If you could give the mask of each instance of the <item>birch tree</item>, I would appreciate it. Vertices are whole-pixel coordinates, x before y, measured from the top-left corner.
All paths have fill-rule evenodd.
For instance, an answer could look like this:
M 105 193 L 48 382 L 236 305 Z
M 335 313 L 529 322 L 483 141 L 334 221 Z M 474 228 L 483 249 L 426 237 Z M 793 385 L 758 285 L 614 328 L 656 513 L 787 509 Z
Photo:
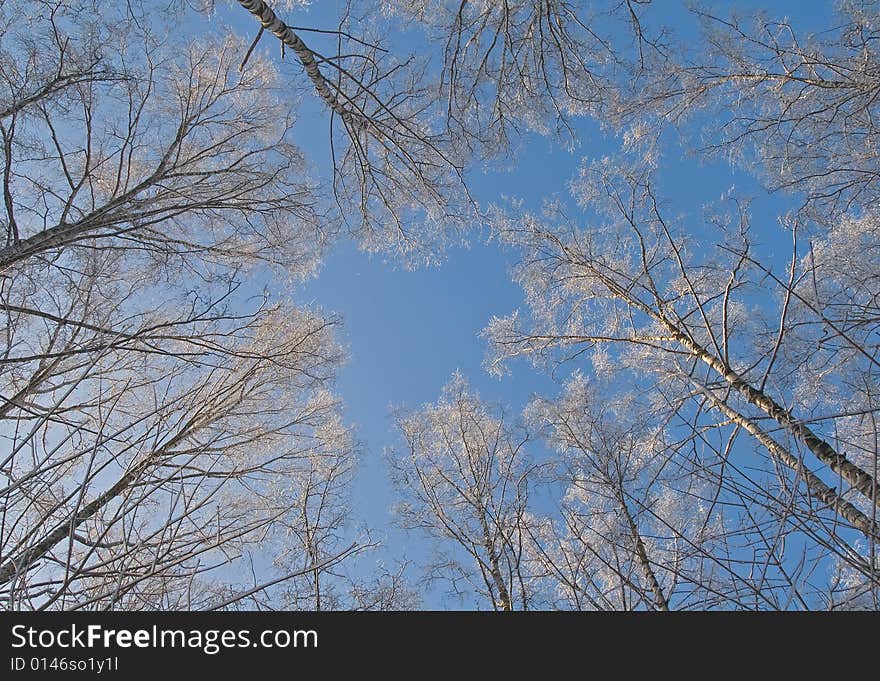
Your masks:
M 868 0 L 840 3 L 836 28 L 813 37 L 763 15 L 748 22 L 693 9 L 709 50 L 691 50 L 663 26 L 655 3 L 621 0 L 586 7 L 566 2 L 420 2 L 348 3 L 333 27 L 303 25 L 302 3 L 241 0 L 224 8 L 252 21 L 253 34 L 234 36 L 207 16 L 177 5 L 164 20 L 138 1 L 114 8 L 90 0 L 43 0 L 0 7 L 0 131 L 2 180 L 0 298 L 5 344 L 0 355 L 0 497 L 0 594 L 9 608 L 395 607 L 416 602 L 399 568 L 357 578 L 342 565 L 373 541 L 352 542 L 346 493 L 357 452 L 331 384 L 343 354 L 332 338 L 337 318 L 290 302 L 290 287 L 316 272 L 323 251 L 341 231 L 410 265 L 434 261 L 485 218 L 494 236 L 514 247 L 529 311 L 490 322 L 491 369 L 518 355 L 607 379 L 604 408 L 579 379 L 566 383 L 558 398 L 535 401 L 528 417 L 559 455 L 560 515 L 535 515 L 527 508 L 534 470 L 524 456 L 527 435 L 505 410 L 484 403 L 457 377 L 437 402 L 398 419 L 407 450 L 391 461 L 403 494 L 402 521 L 440 541 L 434 575 L 496 610 L 528 609 L 548 603 L 575 608 L 878 607 L 877 368 L 876 5 Z M 481 214 L 464 182 L 468 171 L 511 154 L 530 133 L 550 134 L 571 149 L 581 116 L 622 134 L 623 156 L 587 160 L 571 184 L 576 210 L 557 197 L 540 216 L 514 208 Z M 753 225 L 745 199 L 732 195 L 700 218 L 665 204 L 660 171 L 672 122 L 686 148 L 715 152 L 757 168 L 768 189 L 795 191 L 799 209 Z M 313 93 L 328 124 L 329 181 L 320 183 L 295 143 L 297 104 L 291 90 Z M 387 36 L 401 25 L 419 32 L 438 53 L 396 54 Z M 269 575 L 256 575 L 260 548 L 277 559 Z M 706 139 L 697 141 L 696 126 L 709 120 Z
M 290 137 L 291 109 L 277 95 L 274 67 L 258 56 L 237 70 L 247 46 L 235 37 L 210 30 L 182 46 L 138 13 L 140 6 L 114 8 L 88 2 L 3 4 L 0 89 L 2 93 L 4 245 L 0 253 L 0 293 L 5 343 L 0 364 L 3 514 L 0 523 L 0 591 L 9 609 L 196 609 L 237 602 L 237 567 L 249 551 L 282 552 L 284 523 L 292 523 L 302 499 L 285 494 L 277 481 L 313 475 L 315 461 L 348 459 L 353 445 L 329 386 L 342 355 L 331 334 L 339 320 L 288 302 L 282 277 L 298 280 L 312 272 L 332 223 L 320 215 L 316 190 Z M 249 291 L 243 277 L 260 269 L 279 274 L 277 290 Z M 315 575 L 348 554 L 344 546 L 308 568 Z M 291 560 L 280 572 L 294 574 Z
M 706 125 L 707 135 L 702 141 L 687 133 L 687 146 L 731 158 L 746 168 L 762 168 L 761 176 L 770 188 L 800 191 L 807 204 L 830 221 L 842 211 L 872 204 L 877 199 L 877 128 L 878 53 L 876 46 L 879 27 L 876 3 L 871 0 L 850 0 L 826 6 L 826 24 L 812 34 L 792 20 L 775 16 L 772 8 L 745 18 L 733 10 L 722 14 L 696 4 L 690 11 L 699 24 L 700 40 L 689 45 L 681 41 L 679 48 L 643 72 L 628 96 L 620 100 L 623 114 L 639 119 L 668 120 L 683 124 L 695 120 Z
M 661 486 L 653 463 L 661 459 L 664 448 L 648 423 L 639 432 L 638 426 L 627 426 L 623 408 L 601 407 L 583 377 L 577 376 L 567 385 L 563 396 L 557 403 L 538 398 L 529 408 L 530 419 L 545 431 L 554 449 L 566 455 L 567 464 L 560 467 L 567 485 L 563 514 L 567 537 L 556 551 L 551 545 L 542 552 L 550 563 L 550 574 L 562 576 L 568 572 L 553 559 L 558 550 L 589 556 L 590 572 L 583 575 L 588 581 L 559 579 L 564 591 L 582 591 L 573 600 L 622 609 L 645 607 L 662 611 L 669 610 L 672 585 L 664 576 L 664 562 L 675 563 L 675 556 L 667 560 L 661 538 L 668 533 L 644 527 L 653 527 L 649 513 L 656 513 L 657 498 L 663 495 L 653 490 Z M 698 507 L 691 509 L 692 517 L 699 517 Z
M 735 434 L 725 439 L 706 427 L 701 430 L 702 442 L 682 441 L 666 410 L 649 399 L 603 386 L 601 380 L 574 374 L 555 399 L 537 398 L 527 409 L 528 420 L 541 430 L 558 459 L 555 466 L 560 502 L 558 515 L 547 517 L 534 536 L 536 550 L 548 581 L 555 583 L 556 607 L 599 610 L 742 609 L 803 606 L 808 598 L 806 581 L 781 559 L 782 550 L 765 539 L 789 534 L 764 511 L 767 502 L 739 478 L 730 454 L 737 445 Z M 716 457 L 735 470 L 727 472 L 709 463 Z M 688 455 L 697 449 L 700 458 Z
M 376 6 L 368 3 L 364 9 L 353 3 L 346 4 L 336 28 L 293 27 L 281 16 L 285 10 L 292 11 L 291 3 L 278 4 L 278 11 L 264 0 L 240 0 L 240 4 L 260 25 L 253 45 L 267 32 L 280 43 L 282 58 L 288 49 L 328 114 L 333 197 L 339 216 L 366 250 L 391 252 L 409 264 L 435 263 L 448 244 L 466 238 L 462 231 L 474 221 L 477 209 L 467 190 L 462 173 L 467 159 L 456 149 L 452 139 L 437 126 L 434 91 L 425 53 L 398 55 L 385 46 L 388 26 L 376 20 Z
M 762 483 L 748 476 L 732 483 L 751 513 L 770 511 L 787 526 L 808 535 L 819 553 L 835 554 L 873 583 L 877 509 L 876 450 L 871 443 L 875 330 L 870 324 L 844 330 L 836 324 L 831 302 L 860 296 L 860 290 L 843 292 L 836 283 L 847 278 L 825 274 L 821 288 L 814 277 L 835 238 L 808 249 L 800 242 L 797 222 L 787 225 L 793 248 L 785 274 L 766 266 L 752 240 L 748 217 L 741 204 L 712 217 L 702 233 L 714 235 L 713 244 L 665 215 L 655 191 L 650 166 L 640 168 L 629 160 L 618 163 L 603 160 L 587 167 L 574 187 L 591 220 L 583 229 L 552 206 L 546 216 L 499 217 L 498 226 L 526 253 L 517 273 L 531 306 L 530 315 L 494 319 L 487 332 L 495 353 L 494 368 L 505 357 L 527 354 L 565 363 L 591 353 L 596 371 L 617 371 L 655 395 L 651 399 L 667 408 L 664 421 L 683 429 L 680 443 L 705 438 L 706 429 L 748 433 L 764 458 L 761 467 L 776 480 Z M 704 473 L 707 454 L 717 458 L 712 464 L 713 476 L 733 473 L 744 463 L 719 446 L 708 449 L 698 440 L 690 456 Z M 862 435 L 852 441 L 843 431 L 854 426 Z M 766 496 L 761 490 L 771 483 L 775 492 Z
M 528 523 L 529 464 L 523 449 L 527 441 L 526 435 L 507 422 L 503 413 L 495 417 L 469 388 L 463 377 L 456 374 L 443 390 L 439 401 L 416 412 L 400 415 L 396 423 L 406 444 L 406 451 L 389 453 L 389 462 L 402 499 L 397 509 L 402 527 L 424 533 L 436 541 L 436 556 L 428 570 L 461 596 L 478 595 L 482 606 L 501 611 L 531 608 L 531 590 L 525 527 Z

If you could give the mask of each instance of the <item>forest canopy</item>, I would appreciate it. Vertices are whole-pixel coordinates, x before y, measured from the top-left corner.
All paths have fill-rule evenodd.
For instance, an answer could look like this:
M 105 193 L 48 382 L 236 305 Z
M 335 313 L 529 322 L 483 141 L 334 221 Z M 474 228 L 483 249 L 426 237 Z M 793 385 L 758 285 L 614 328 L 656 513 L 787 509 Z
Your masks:
M 0 5 L 0 331 L 0 601 L 6 610 L 406 610 L 439 605 L 494 610 L 877 610 L 880 605 L 878 454 L 880 442 L 880 90 L 880 5 L 874 0 L 842 0 L 800 22 L 775 11 L 630 0 L 434 0 L 321 3 L 302 1 L 7 0 Z M 381 426 L 356 424 L 341 380 L 347 356 L 371 351 L 344 335 L 345 318 L 303 292 L 349 243 L 389 268 L 448 272 L 464 248 L 503 254 L 520 297 L 516 311 L 500 304 L 482 323 L 483 368 L 428 387 L 429 402 L 396 404 Z M 366 492 L 368 502 L 390 509 L 393 527 L 378 526 L 360 512 L 366 482 L 381 476 L 394 493 Z M 536 145 L 573 162 L 574 171 L 529 160 Z M 702 173 L 720 178 L 725 191 L 703 194 Z M 444 342 L 434 339 L 418 349 L 429 363 Z M 529 398 L 520 401 L 507 386 L 524 379 Z M 492 291 L 476 285 L 469 295 L 493 305 Z M 381 385 L 357 388 L 384 401 Z M 389 336 L 402 330 L 376 317 Z

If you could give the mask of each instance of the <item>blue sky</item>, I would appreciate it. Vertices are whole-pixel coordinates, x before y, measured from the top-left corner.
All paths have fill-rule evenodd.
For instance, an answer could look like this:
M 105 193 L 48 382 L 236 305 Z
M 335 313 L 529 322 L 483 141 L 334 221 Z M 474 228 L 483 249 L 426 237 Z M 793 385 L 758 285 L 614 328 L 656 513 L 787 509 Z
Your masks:
M 354 490 L 354 516 L 387 535 L 390 556 L 401 555 L 400 546 L 407 546 L 408 558 L 420 559 L 426 548 L 413 537 L 405 538 L 390 526 L 393 497 L 382 458 L 383 448 L 399 443 L 389 416 L 392 407 L 415 408 L 435 399 L 454 371 L 461 370 L 483 397 L 504 402 L 519 411 L 534 393 L 555 394 L 559 385 L 521 361 L 511 376 L 500 380 L 489 376 L 482 368 L 486 347 L 479 334 L 493 315 L 504 315 L 523 305 L 521 290 L 511 281 L 509 269 L 516 255 L 491 244 L 475 243 L 470 247 L 450 250 L 447 263 L 439 267 L 409 271 L 385 257 L 364 255 L 352 242 L 342 240 L 327 255 L 319 275 L 294 294 L 298 300 L 340 314 L 345 323 L 340 335 L 350 358 L 340 372 L 337 389 L 346 406 L 346 414 L 363 445 L 361 466 Z M 552 194 L 567 195 L 566 185 L 584 158 L 594 158 L 614 150 L 615 140 L 602 136 L 593 123 L 580 123 L 581 145 L 571 153 L 538 135 L 527 140 L 510 173 L 472 171 L 469 177 L 474 195 L 483 202 L 498 201 L 502 194 L 523 198 L 527 205 L 538 206 L 542 198 Z M 735 172 L 721 162 L 707 166 L 692 158 L 683 158 L 675 148 L 668 148 L 662 166 L 662 194 L 678 209 L 699 218 L 701 207 L 735 184 L 740 191 L 759 193 L 757 182 L 744 172 Z M 743 17 L 761 9 L 773 17 L 789 16 L 795 25 L 811 31 L 829 26 L 831 2 L 785 0 L 774 2 L 737 1 L 738 13 Z M 318 103 L 306 99 L 298 130 L 306 152 L 319 173 L 328 171 L 327 118 Z M 297 16 L 281 13 L 289 22 L 332 28 L 336 2 L 321 3 Z M 681 1 L 659 0 L 653 10 L 686 34 L 692 34 Z M 764 198 L 755 205 L 755 221 L 775 221 L 787 202 L 784 197 Z M 256 23 L 236 4 L 220 16 L 246 35 L 255 35 Z M 424 602 L 428 607 L 456 606 L 431 593 Z M 265 38 L 262 47 L 277 52 L 277 46 Z M 717 3 L 721 15 L 730 12 L 726 3 Z

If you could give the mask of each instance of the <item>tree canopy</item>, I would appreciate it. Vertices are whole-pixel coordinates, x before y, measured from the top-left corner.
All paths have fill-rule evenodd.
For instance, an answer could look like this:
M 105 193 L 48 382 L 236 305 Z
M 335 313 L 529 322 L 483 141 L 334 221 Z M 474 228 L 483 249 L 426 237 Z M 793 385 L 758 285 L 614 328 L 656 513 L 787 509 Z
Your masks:
M 878 458 L 880 402 L 880 226 L 877 116 L 880 87 L 880 7 L 875 0 L 841 0 L 823 30 L 809 31 L 769 10 L 744 16 L 697 1 L 689 10 L 647 0 L 351 1 L 311 15 L 308 2 L 250 0 L 178 3 L 8 0 L 0 5 L 0 230 L 0 600 L 9 610 L 410 609 L 436 587 L 471 607 L 500 610 L 877 609 L 880 604 Z M 502 378 L 531 361 L 556 387 L 524 404 L 486 399 L 458 372 L 431 403 L 402 405 L 392 416 L 396 440 L 362 443 L 335 380 L 348 351 L 337 330 L 345 319 L 297 296 L 335 246 L 350 241 L 400 267 L 444 266 L 450 249 L 478 241 L 509 254 L 523 305 L 485 320 L 486 371 Z M 536 139 L 570 154 L 583 149 L 587 129 L 607 140 L 604 153 L 587 153 L 573 178 L 546 173 L 558 187 L 551 196 L 485 196 L 479 174 L 489 167 L 520 173 L 521 150 Z M 383 445 L 398 526 L 429 547 L 414 561 L 385 528 L 365 526 L 351 501 L 362 455 Z M 758 190 L 689 198 L 669 187 L 668 168 L 685 156 L 721 167 L 733 184 L 747 176 Z

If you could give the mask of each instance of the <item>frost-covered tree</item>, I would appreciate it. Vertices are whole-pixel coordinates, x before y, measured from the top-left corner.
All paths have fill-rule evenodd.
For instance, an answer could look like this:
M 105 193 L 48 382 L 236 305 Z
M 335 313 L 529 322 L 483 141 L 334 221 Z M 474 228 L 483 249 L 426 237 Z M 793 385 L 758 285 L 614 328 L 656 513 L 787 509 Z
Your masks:
M 323 217 L 317 191 L 291 138 L 292 104 L 279 96 L 276 68 L 257 55 L 239 72 L 247 43 L 212 26 L 184 40 L 147 15 L 138 2 L 119 6 L 74 0 L 52 3 L 5 3 L 0 11 L 0 127 L 3 139 L 3 246 L 0 250 L 0 295 L 4 340 L 0 369 L 0 498 L 0 591 L 5 608 L 167 609 L 214 607 L 241 591 L 237 569 L 251 549 L 272 557 L 288 540 L 279 529 L 295 521 L 301 501 L 279 482 L 313 476 L 317 461 L 350 459 L 354 446 L 329 387 L 342 355 L 332 335 L 338 319 L 290 303 L 284 280 L 298 281 L 312 272 L 334 222 Z M 247 291 L 246 277 L 259 270 L 276 273 L 275 290 Z M 340 556 L 326 554 L 309 568 L 315 574 Z M 293 571 L 292 562 L 278 567 L 282 575 Z
M 147 1 L 115 6 L 88 0 L 6 1 L 0 8 L 0 306 L 5 344 L 0 349 L 0 597 L 8 608 L 408 607 L 417 600 L 397 567 L 364 576 L 344 568 L 372 539 L 356 540 L 346 496 L 357 450 L 331 386 L 342 355 L 332 336 L 337 318 L 291 302 L 290 288 L 317 271 L 323 252 L 340 232 L 407 265 L 439 261 L 444 249 L 484 223 L 514 250 L 529 312 L 491 321 L 492 368 L 520 353 L 592 376 L 566 382 L 557 398 L 536 399 L 527 417 L 557 453 L 558 514 L 529 514 L 525 432 L 455 379 L 437 402 L 398 420 L 408 448 L 391 459 L 408 502 L 401 507 L 403 521 L 441 540 L 434 574 L 463 592 L 465 583 L 491 608 L 691 608 L 878 607 L 878 238 L 876 132 L 878 10 L 875 0 L 839 2 L 834 28 L 812 37 L 764 14 L 745 20 L 693 8 L 703 43 L 665 27 L 661 5 L 644 0 L 463 2 L 448 0 L 344 4 L 334 26 L 309 26 L 300 0 L 179 3 L 159 14 Z M 513 208 L 480 212 L 464 180 L 492 159 L 510 160 L 526 135 L 538 132 L 571 149 L 583 116 L 622 136 L 623 155 L 587 160 L 570 185 L 577 210 L 556 195 L 541 216 Z M 683 149 L 716 152 L 754 169 L 769 189 L 793 191 L 795 211 L 753 226 L 746 200 L 732 195 L 699 219 L 663 202 L 663 156 Z M 314 96 L 328 125 L 326 182 L 306 164 L 294 131 L 304 93 Z M 425 40 L 423 50 L 397 50 L 390 37 L 401 28 Z M 253 33 L 239 36 L 220 25 L 232 12 Z
M 662 479 L 665 451 L 661 428 L 645 421 L 630 423 L 627 414 L 638 413 L 638 405 L 625 400 L 618 404 L 602 403 L 583 376 L 574 376 L 557 402 L 538 398 L 528 408 L 528 419 L 545 432 L 548 442 L 565 460 L 558 468 L 564 485 L 561 522 L 565 530 L 558 546 L 544 544 L 542 553 L 549 565 L 549 573 L 559 579 L 559 585 L 571 602 L 618 609 L 648 608 L 668 611 L 679 559 L 676 541 L 682 531 L 680 519 L 659 517 L 669 503 L 674 488 Z M 699 527 L 704 514 L 698 503 L 687 503 L 689 523 Z M 582 564 L 574 580 L 565 566 L 574 563 L 572 555 L 585 556 L 587 568 Z
M 457 373 L 444 388 L 439 401 L 413 413 L 401 414 L 396 421 L 407 449 L 388 453 L 393 477 L 402 497 L 396 511 L 403 527 L 423 533 L 434 540 L 436 552 L 427 574 L 448 584 L 454 592 L 464 597 L 478 595 L 484 607 L 503 611 L 530 609 L 532 602 L 527 544 L 529 477 L 530 467 L 523 449 L 528 440 L 526 433 L 509 423 L 503 411 L 494 410 L 470 390 L 464 378 Z
M 779 608 L 790 602 L 804 603 L 807 588 L 781 564 L 776 550 L 755 540 L 774 526 L 766 516 L 756 525 L 754 519 L 765 515 L 759 498 L 735 477 L 712 466 L 708 454 L 717 450 L 717 445 L 704 446 L 702 462 L 685 455 L 687 444 L 676 440 L 677 430 L 669 420 L 665 407 L 635 394 L 616 391 L 609 385 L 576 373 L 556 399 L 538 398 L 527 409 L 528 420 L 541 430 L 556 456 L 556 475 L 560 502 L 557 517 L 547 516 L 534 541 L 548 580 L 554 582 L 557 606 L 578 609 L 636 609 Z M 755 518 L 747 519 L 736 510 L 748 505 Z M 728 456 L 736 439 L 721 442 Z
M 462 155 L 454 140 L 437 121 L 436 96 L 428 65 L 430 54 L 398 53 L 386 47 L 389 21 L 374 3 L 348 3 L 335 29 L 291 27 L 280 14 L 299 3 L 278 3 L 278 12 L 264 0 L 238 0 L 260 25 L 252 50 L 266 31 L 281 44 L 282 56 L 289 51 L 322 104 L 330 122 L 330 154 L 332 158 L 332 196 L 338 216 L 367 251 L 390 251 L 409 264 L 434 263 L 450 241 L 462 239 L 462 229 L 473 223 L 477 211 L 461 176 L 468 159 Z
M 681 41 L 641 73 L 627 97 L 621 99 L 621 114 L 643 120 L 670 120 L 688 127 L 695 119 L 707 127 L 703 139 L 687 132 L 687 146 L 732 158 L 746 168 L 762 167 L 761 175 L 770 188 L 802 191 L 807 204 L 833 223 L 835 213 L 877 201 L 878 158 L 877 95 L 880 82 L 877 42 L 880 31 L 880 15 L 875 0 L 845 0 L 827 6 L 827 24 L 810 33 L 794 20 L 780 17 L 771 8 L 745 16 L 734 8 L 722 14 L 705 4 L 695 4 L 690 11 L 699 24 L 699 41 Z
M 715 477 L 720 490 L 731 485 L 747 508 L 747 522 L 757 534 L 766 535 L 760 515 L 772 513 L 776 536 L 805 532 L 818 557 L 837 553 L 870 581 L 875 579 L 874 543 L 878 535 L 875 430 L 873 426 L 876 328 L 870 321 L 858 323 L 849 301 L 862 300 L 872 277 L 858 277 L 873 249 L 864 243 L 850 269 L 860 284 L 826 271 L 841 243 L 832 236 L 808 246 L 801 242 L 798 222 L 787 224 L 792 251 L 784 274 L 764 263 L 741 205 L 730 214 L 716 213 L 699 230 L 667 217 L 655 192 L 651 170 L 627 160 L 590 165 L 573 187 L 587 211 L 583 227 L 550 205 L 546 215 L 498 216 L 497 227 L 524 251 L 518 274 L 530 304 L 530 314 L 494 319 L 487 332 L 495 352 L 494 368 L 506 357 L 524 354 L 565 362 L 592 352 L 592 368 L 600 373 L 615 372 L 619 384 L 639 386 L 660 409 L 644 412 L 659 423 L 673 424 L 676 454 L 688 457 L 696 478 Z M 713 431 L 725 441 L 741 431 L 751 436 L 758 460 L 743 459 L 742 449 L 712 444 L 706 433 Z M 870 228 L 871 217 L 845 223 L 848 234 Z M 763 472 L 747 474 L 740 468 L 747 465 Z

